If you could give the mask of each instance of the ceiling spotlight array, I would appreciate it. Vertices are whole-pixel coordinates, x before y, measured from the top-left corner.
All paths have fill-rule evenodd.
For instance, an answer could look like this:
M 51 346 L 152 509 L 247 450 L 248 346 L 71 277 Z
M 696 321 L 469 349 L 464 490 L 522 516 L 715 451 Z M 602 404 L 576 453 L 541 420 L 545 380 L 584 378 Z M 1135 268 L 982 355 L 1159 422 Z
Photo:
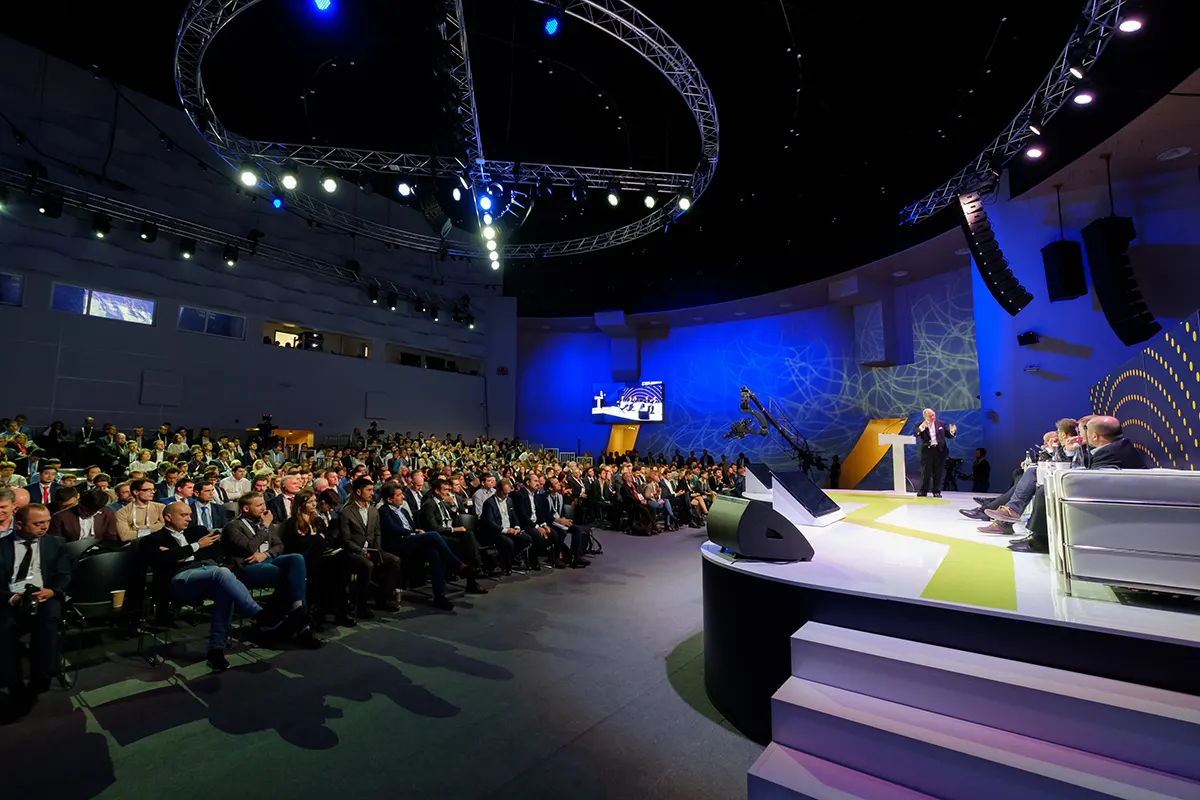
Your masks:
M 152 243 L 157 240 L 158 230 L 156 223 L 145 221 L 141 225 L 139 235 L 140 239 L 148 243 Z
M 320 184 L 326 193 L 334 193 L 338 187 L 338 176 L 336 172 L 330 169 L 326 169 L 321 172 Z
M 107 214 L 101 213 L 96 213 L 93 217 L 93 231 L 96 238 L 104 238 L 111 232 L 111 219 Z
M 239 254 L 239 249 L 234 245 L 226 245 L 223 251 L 223 259 L 228 267 L 233 267 L 237 265 Z

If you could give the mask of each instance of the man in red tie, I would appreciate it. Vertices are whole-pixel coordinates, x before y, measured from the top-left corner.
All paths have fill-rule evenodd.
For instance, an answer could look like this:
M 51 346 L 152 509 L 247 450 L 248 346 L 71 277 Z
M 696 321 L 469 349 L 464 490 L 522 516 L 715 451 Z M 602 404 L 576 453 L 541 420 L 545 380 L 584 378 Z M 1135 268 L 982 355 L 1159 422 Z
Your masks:
M 53 465 L 44 465 L 39 474 L 39 483 L 28 487 L 31 498 L 34 502 L 49 506 L 53 503 L 54 493 L 61 485 L 56 481 L 57 467 Z

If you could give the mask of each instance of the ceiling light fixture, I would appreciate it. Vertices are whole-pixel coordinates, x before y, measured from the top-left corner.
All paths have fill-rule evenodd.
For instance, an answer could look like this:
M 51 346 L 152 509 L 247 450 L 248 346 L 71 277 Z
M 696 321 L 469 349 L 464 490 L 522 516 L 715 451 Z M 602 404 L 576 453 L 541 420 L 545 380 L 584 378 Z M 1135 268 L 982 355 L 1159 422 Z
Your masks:
M 686 211 L 690 209 L 693 201 L 693 195 L 690 188 L 684 188 L 679 192 L 678 207 L 681 211 Z
M 493 221 L 493 216 L 489 213 L 483 213 L 482 220 L 485 225 L 491 225 Z
M 495 251 L 497 248 L 497 244 L 494 239 L 490 239 L 486 241 L 486 247 L 488 251 Z
M 370 285 L 367 290 L 368 298 L 373 305 L 378 304 L 379 296 L 379 290 L 377 285 Z
M 158 230 L 156 223 L 148 221 L 144 221 L 141 226 L 139 235 L 140 239 L 148 243 L 152 243 L 157 240 Z
M 1167 149 L 1157 156 L 1157 160 L 1162 162 L 1174 160 L 1188 155 L 1193 152 L 1193 148 L 1186 146 Z
M 430 313 L 431 320 L 435 322 L 438 322 L 440 318 L 440 311 L 436 306 L 431 308 Z
M 180 257 L 186 260 L 190 260 L 195 254 L 197 244 L 194 238 L 180 238 L 179 249 Z
M 259 178 L 257 167 L 252 162 L 246 161 L 239 166 L 238 173 L 240 182 L 247 187 L 253 187 L 257 185 Z
M 294 166 L 288 165 L 283 168 L 280 173 L 280 184 L 285 190 L 292 191 L 298 188 L 299 182 L 299 174 L 297 170 Z
M 53 193 L 46 193 L 41 196 L 38 207 L 38 212 L 43 215 L 49 218 L 60 218 L 62 213 L 63 201 L 61 196 Z
M 397 188 L 398 193 L 403 197 L 409 197 L 413 191 L 411 184 L 406 181 L 399 181 Z
M 328 193 L 332 193 L 336 191 L 338 186 L 338 176 L 336 172 L 330 169 L 324 169 L 321 174 L 321 187 Z
M 491 266 L 493 270 L 499 270 L 501 267 L 500 261 L 498 259 L 491 262 Z
M 1095 94 L 1088 84 L 1081 84 L 1072 97 L 1072 102 L 1076 105 L 1083 106 L 1090 105 L 1095 99 Z
M 620 186 L 614 181 L 609 184 L 607 198 L 609 205 L 616 208 L 620 202 Z
M 643 200 L 644 206 L 648 209 L 653 209 L 657 203 L 657 187 L 652 185 L 647 185 L 645 188 L 645 192 Z
M 97 238 L 104 238 L 111 231 L 111 219 L 105 213 L 95 213 L 93 219 L 93 232 Z
M 1044 151 L 1041 147 L 1033 146 L 1026 150 L 1025 156 L 1031 159 L 1039 159 L 1044 155 Z
M 1125 5 L 1124 12 L 1117 28 L 1124 33 L 1135 33 L 1141 30 L 1144 26 L 1145 17 L 1144 19 L 1143 3 L 1138 0 L 1126 0 Z
M 457 202 L 461 200 L 462 196 L 461 191 L 459 187 L 455 186 L 452 190 L 452 196 L 453 200 Z
M 223 253 L 223 258 L 228 267 L 233 267 L 237 264 L 239 253 L 238 248 L 234 245 L 230 244 L 225 246 Z
M 500 256 L 498 252 L 493 250 L 493 251 L 489 252 L 489 259 L 493 262 L 497 262 Z
M 495 239 L 496 233 L 495 229 L 490 225 L 486 225 L 482 230 L 482 235 L 484 239 L 490 241 Z
M 398 300 L 398 295 L 394 292 L 390 292 L 387 297 L 387 302 L 389 310 L 394 312 L 397 308 Z

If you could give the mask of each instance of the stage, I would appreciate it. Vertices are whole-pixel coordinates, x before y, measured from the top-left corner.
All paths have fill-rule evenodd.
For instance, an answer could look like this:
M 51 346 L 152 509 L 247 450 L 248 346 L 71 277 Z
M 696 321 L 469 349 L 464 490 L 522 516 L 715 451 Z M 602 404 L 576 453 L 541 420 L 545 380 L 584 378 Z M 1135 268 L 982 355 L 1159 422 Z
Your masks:
M 1192 694 L 1200 696 L 1200 602 L 1118 590 L 1103 585 L 1077 582 L 1072 597 L 1064 594 L 1061 577 L 1052 572 L 1048 556 L 1007 550 L 1008 537 L 978 533 L 981 523 L 961 516 L 957 510 L 975 506 L 968 493 L 947 494 L 942 500 L 883 492 L 828 492 L 848 516 L 824 528 L 802 527 L 816 554 L 811 562 L 769 563 L 740 559 L 708 541 L 703 546 L 706 682 L 711 700 L 733 724 L 760 743 L 770 741 L 770 697 L 791 675 L 789 637 L 809 621 Z

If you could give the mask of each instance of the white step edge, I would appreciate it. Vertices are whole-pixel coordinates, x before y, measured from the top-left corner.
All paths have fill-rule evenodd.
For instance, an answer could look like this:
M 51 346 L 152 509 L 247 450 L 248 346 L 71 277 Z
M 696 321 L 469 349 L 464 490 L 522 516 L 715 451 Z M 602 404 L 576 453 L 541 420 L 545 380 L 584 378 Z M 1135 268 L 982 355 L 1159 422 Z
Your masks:
M 1200 781 L 1200 697 L 1115 680 L 816 623 L 808 623 L 792 636 L 792 673 L 796 677 L 978 723 Z
M 748 788 L 748 800 L 935 800 L 929 796 L 909 789 L 810 755 L 790 749 L 776 743 L 770 743 L 750 769 L 747 776 Z
M 972 800 L 1073 800 L 1077 798 L 1113 797 L 1134 800 L 1200 800 L 1200 783 L 1127 763 L 892 702 L 791 677 L 772 698 L 773 740 L 781 745 L 942 798 Z

